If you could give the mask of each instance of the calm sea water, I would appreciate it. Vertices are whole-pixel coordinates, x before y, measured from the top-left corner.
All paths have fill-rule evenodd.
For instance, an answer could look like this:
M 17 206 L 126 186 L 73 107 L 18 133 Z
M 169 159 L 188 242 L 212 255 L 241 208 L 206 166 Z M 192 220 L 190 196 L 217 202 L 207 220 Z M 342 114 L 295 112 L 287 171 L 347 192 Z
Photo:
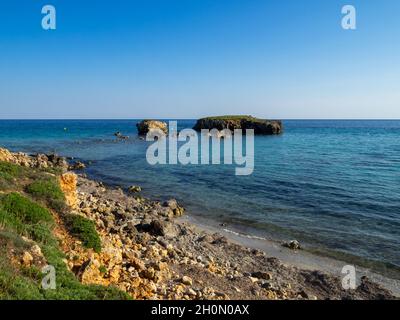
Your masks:
M 41 121 L 18 121 L 6 120 L 0 122 L 0 145 L 16 151 L 35 152 L 56 152 L 62 155 L 93 161 L 87 172 L 90 176 L 123 186 L 137 184 L 143 187 L 145 195 L 161 199 L 174 197 L 183 202 L 190 214 L 223 222 L 244 232 L 281 239 L 296 238 L 306 244 L 309 249 L 361 262 L 383 271 L 400 272 L 400 121 L 284 121 L 285 133 L 280 136 L 255 137 L 255 169 L 252 176 L 234 176 L 234 166 L 185 166 L 179 165 L 151 166 L 146 163 L 145 154 L 148 143 L 137 138 L 135 120 Z M 113 135 L 118 130 L 132 138 L 125 142 L 117 142 Z M 180 127 L 193 127 L 194 120 L 178 121 Z

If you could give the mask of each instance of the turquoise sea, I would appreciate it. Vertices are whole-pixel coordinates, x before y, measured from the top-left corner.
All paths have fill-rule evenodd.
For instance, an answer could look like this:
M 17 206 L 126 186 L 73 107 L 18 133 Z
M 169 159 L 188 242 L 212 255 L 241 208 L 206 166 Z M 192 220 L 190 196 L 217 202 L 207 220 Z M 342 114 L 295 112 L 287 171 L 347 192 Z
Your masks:
M 14 151 L 55 153 L 92 162 L 86 171 L 90 177 L 101 179 L 108 183 L 125 187 L 134 184 L 142 186 L 144 195 L 159 199 L 176 198 L 184 204 L 191 215 L 226 223 L 227 227 L 246 233 L 269 238 L 289 240 L 295 238 L 304 243 L 308 250 L 352 260 L 393 276 L 400 278 L 400 121 L 322 120 L 284 120 L 285 132 L 280 136 L 260 136 L 255 138 L 255 168 L 252 176 L 235 176 L 234 171 L 235 166 L 223 165 L 168 165 L 150 166 L 146 161 L 145 154 L 148 142 L 138 139 L 136 131 L 135 120 L 0 120 L 0 145 Z M 195 120 L 178 120 L 178 128 L 192 128 Z M 117 141 L 113 134 L 116 130 L 130 136 L 129 141 Z

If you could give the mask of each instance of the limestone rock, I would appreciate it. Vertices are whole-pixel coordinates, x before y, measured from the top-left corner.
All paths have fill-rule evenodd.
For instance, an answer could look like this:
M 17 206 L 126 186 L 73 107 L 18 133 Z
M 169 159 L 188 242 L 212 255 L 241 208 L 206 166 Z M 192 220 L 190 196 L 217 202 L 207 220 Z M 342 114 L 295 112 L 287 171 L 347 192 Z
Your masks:
M 178 236 L 180 232 L 180 231 L 177 225 L 173 223 L 167 221 L 157 220 L 153 220 L 150 225 L 150 231 L 155 235 L 163 236 L 167 238 L 173 238 Z
M 32 255 L 27 251 L 25 251 L 22 256 L 21 261 L 21 262 L 24 266 L 29 267 L 33 261 L 34 259 Z
M 183 284 L 191 286 L 193 284 L 193 280 L 189 277 L 187 276 L 183 276 L 181 280 L 181 281 Z
M 147 135 L 147 133 L 153 130 L 159 130 L 165 134 L 169 133 L 168 132 L 168 130 L 167 123 L 161 121 L 151 120 L 144 120 L 142 121 L 136 125 L 138 130 L 138 134 L 141 135 Z
M 61 189 L 64 193 L 66 201 L 66 204 L 72 208 L 77 208 L 78 206 L 77 189 L 77 178 L 76 174 L 69 172 L 68 173 L 64 173 L 60 178 L 60 185 Z

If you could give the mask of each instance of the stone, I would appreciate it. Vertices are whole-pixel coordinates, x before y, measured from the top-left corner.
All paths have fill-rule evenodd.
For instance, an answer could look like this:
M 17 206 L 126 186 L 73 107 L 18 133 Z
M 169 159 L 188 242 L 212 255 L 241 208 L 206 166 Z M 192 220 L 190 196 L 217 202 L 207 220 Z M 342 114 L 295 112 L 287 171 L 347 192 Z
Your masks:
M 193 281 L 190 277 L 186 276 L 183 276 L 181 280 L 182 283 L 186 285 L 192 286 L 193 282 Z
M 35 256 L 42 257 L 43 255 L 40 247 L 36 244 L 31 247 L 31 251 Z
M 177 225 L 173 223 L 165 221 L 157 220 L 153 220 L 150 225 L 150 232 L 155 235 L 158 236 L 163 236 L 167 238 L 173 238 L 178 236 L 180 232 Z
M 188 288 L 187 291 L 188 294 L 192 296 L 196 296 L 197 295 L 196 290 L 195 292 L 192 288 Z
M 154 268 L 150 267 L 148 268 L 143 270 L 141 274 L 144 278 L 151 280 L 155 279 L 156 274 L 156 270 L 155 272 Z
M 260 280 L 257 278 L 253 277 L 249 277 L 249 279 L 250 279 L 252 283 L 256 283 Z
M 128 191 L 132 193 L 137 193 L 142 191 L 140 190 L 142 190 L 140 186 L 135 186 L 133 185 L 129 187 L 128 190 Z
M 288 242 L 285 242 L 283 245 L 283 246 L 288 248 L 292 250 L 300 250 L 301 248 L 300 243 L 296 240 L 292 240 Z
M 168 216 L 174 216 L 178 217 L 183 215 L 185 210 L 184 209 L 183 207 L 179 206 L 179 205 L 176 199 L 171 199 L 169 200 L 164 202 L 163 205 L 164 208 L 167 208 L 166 212 L 165 212 L 161 215 Z M 172 214 L 168 213 L 172 210 Z
M 252 273 L 252 277 L 253 277 L 265 280 L 270 280 L 272 279 L 272 275 L 271 274 L 267 272 L 263 272 L 259 271 L 260 272 L 256 272 Z
M 171 199 L 169 200 L 164 202 L 163 205 L 164 207 L 168 207 L 172 209 L 173 210 L 174 210 L 178 207 L 178 203 L 177 203 L 176 199 Z
M 22 256 L 21 261 L 24 266 L 29 267 L 33 261 L 34 259 L 32 255 L 27 251 L 25 251 Z
M 69 166 L 69 170 L 82 170 L 86 168 L 86 166 L 83 162 L 79 161 L 76 161 L 76 162 L 72 164 Z

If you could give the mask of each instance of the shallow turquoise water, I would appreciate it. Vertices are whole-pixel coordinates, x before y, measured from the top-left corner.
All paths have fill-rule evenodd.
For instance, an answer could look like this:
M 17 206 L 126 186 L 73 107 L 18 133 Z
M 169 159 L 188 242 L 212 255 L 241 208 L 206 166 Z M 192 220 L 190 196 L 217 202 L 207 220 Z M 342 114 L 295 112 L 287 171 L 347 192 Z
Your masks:
M 148 143 L 140 140 L 136 136 L 135 120 L 63 121 L 17 121 L 5 120 L 0 122 L 0 144 L 15 151 L 38 152 L 56 152 L 60 154 L 93 161 L 87 172 L 94 177 L 123 186 L 138 184 L 143 186 L 145 195 L 162 199 L 174 197 L 182 201 L 192 214 L 225 222 L 245 232 L 285 239 L 296 238 L 312 247 L 338 254 L 343 253 L 369 261 L 383 262 L 383 267 L 400 267 L 400 121 L 284 121 L 285 132 L 282 136 L 255 137 L 255 170 L 251 176 L 234 176 L 234 166 L 185 166 L 179 165 L 151 166 L 146 163 L 145 154 Z M 117 130 L 132 137 L 128 142 L 117 142 L 113 135 Z M 180 127 L 193 127 L 194 120 L 178 121 Z

